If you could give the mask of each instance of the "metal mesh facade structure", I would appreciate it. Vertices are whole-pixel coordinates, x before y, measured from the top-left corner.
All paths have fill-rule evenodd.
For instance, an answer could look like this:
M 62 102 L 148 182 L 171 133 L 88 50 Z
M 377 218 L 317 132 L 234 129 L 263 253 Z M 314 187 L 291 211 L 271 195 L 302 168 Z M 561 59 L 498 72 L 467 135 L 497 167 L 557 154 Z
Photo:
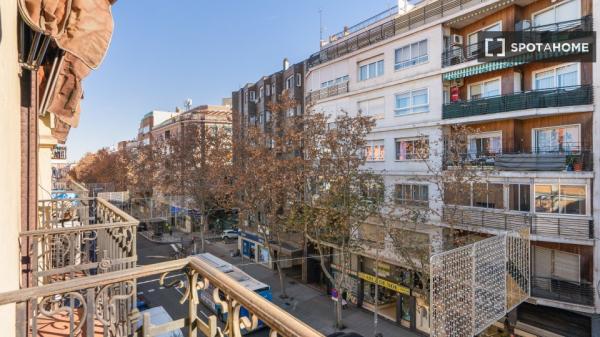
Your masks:
M 431 330 L 432 336 L 451 337 L 473 336 L 483 331 L 529 297 L 529 261 L 530 255 L 529 228 L 493 237 L 462 247 L 431 256 L 431 303 L 432 319 Z

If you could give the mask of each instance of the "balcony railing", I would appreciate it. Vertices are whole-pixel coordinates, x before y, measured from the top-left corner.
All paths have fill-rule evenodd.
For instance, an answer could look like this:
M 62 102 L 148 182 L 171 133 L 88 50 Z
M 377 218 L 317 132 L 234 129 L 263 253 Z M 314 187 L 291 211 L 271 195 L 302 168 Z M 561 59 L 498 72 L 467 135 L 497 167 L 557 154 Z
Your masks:
M 398 16 L 394 19 L 387 20 L 381 24 L 338 42 L 329 44 L 327 48 L 322 48 L 319 52 L 315 53 L 308 58 L 307 63 L 308 67 L 311 68 L 323 63 L 333 60 L 360 49 L 390 38 L 438 18 L 454 14 L 458 11 L 478 5 L 486 0 L 477 1 L 461 0 L 438 0 L 420 6 L 411 10 L 404 14 Z
M 583 305 L 590 306 L 594 306 L 594 286 L 589 282 L 574 282 L 544 277 L 532 276 L 532 284 L 531 295 L 535 297 Z
M 544 149 L 538 148 L 531 150 L 505 150 L 494 152 L 486 152 L 454 153 L 446 154 L 444 162 L 446 168 L 458 167 L 481 168 L 489 167 L 504 171 L 593 171 L 593 151 L 579 146 L 572 146 L 567 149 L 551 148 Z
M 520 110 L 582 105 L 593 104 L 593 89 L 591 85 L 580 85 L 573 86 L 530 91 L 497 96 L 443 104 L 443 119 L 477 116 L 482 115 Z
M 313 104 L 322 99 L 335 96 L 340 95 L 349 91 L 349 83 L 350 82 L 347 81 L 337 84 L 318 90 L 312 91 L 306 96 L 307 104 Z
M 322 337 L 323 335 L 257 294 L 246 288 L 230 277 L 203 261 L 194 257 L 185 259 L 155 264 L 67 281 L 54 284 L 8 292 L 0 294 L 0 305 L 16 303 L 17 310 L 16 337 L 37 336 L 56 324 L 62 324 L 70 336 L 85 336 L 106 335 L 130 336 L 137 332 L 139 336 L 150 337 L 163 335 L 185 328 L 188 337 L 207 336 L 217 336 L 240 337 L 245 332 L 255 330 L 258 326 L 259 320 L 270 329 L 270 336 L 307 337 Z M 181 295 L 180 304 L 187 303 L 187 312 L 184 317 L 167 323 L 155 325 L 151 323 L 149 314 L 141 316 L 134 306 L 136 295 L 136 279 L 153 275 L 160 276 L 161 285 L 170 288 L 177 288 Z M 198 315 L 199 296 L 210 296 L 217 305 L 226 322 L 219 323 L 216 315 L 204 316 Z
M 593 239 L 593 221 L 590 217 L 578 216 L 567 217 L 565 216 L 552 216 L 494 209 L 490 209 L 461 206 L 445 206 L 443 210 L 443 221 L 452 226 L 468 226 L 472 228 L 477 228 L 501 230 L 516 230 L 525 227 L 530 228 L 530 234 L 567 239 Z
M 52 151 L 52 155 L 51 159 L 56 160 L 63 160 L 67 159 L 67 148 L 65 147 L 63 147 L 55 146 Z
M 101 273 L 135 267 L 137 259 L 136 248 L 136 234 L 138 221 L 102 198 L 80 198 L 76 199 L 56 199 L 40 201 L 38 208 L 40 217 L 38 229 L 20 233 L 20 244 L 25 247 L 22 251 L 26 254 L 23 260 L 25 270 L 31 272 L 33 285 L 48 284 L 69 279 Z
M 477 59 L 480 51 L 483 46 L 481 43 L 477 42 L 467 45 L 455 45 L 451 46 L 442 52 L 442 66 L 447 67 Z M 583 31 L 591 31 L 592 27 L 592 16 L 586 16 L 579 19 L 566 21 L 545 25 L 531 27 L 521 31 L 527 33 L 532 32 L 553 31 L 551 32 Z

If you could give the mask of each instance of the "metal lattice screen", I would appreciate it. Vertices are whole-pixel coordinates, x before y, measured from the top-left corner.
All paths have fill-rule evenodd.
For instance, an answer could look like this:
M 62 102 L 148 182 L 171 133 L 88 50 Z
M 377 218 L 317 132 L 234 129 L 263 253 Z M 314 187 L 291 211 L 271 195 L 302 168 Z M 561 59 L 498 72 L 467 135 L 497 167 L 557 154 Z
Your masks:
M 529 248 L 529 228 L 493 237 L 462 247 L 434 255 L 431 259 L 431 290 L 432 336 L 451 337 L 473 336 L 483 331 L 529 297 Z

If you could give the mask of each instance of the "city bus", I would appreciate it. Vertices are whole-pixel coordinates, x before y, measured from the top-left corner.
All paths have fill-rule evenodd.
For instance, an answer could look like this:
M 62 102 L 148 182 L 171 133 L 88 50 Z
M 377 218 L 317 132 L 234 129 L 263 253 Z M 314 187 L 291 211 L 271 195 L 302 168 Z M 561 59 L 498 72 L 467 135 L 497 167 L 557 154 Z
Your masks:
M 272 292 L 270 286 L 253 278 L 237 267 L 209 253 L 204 253 L 195 255 L 193 256 L 202 260 L 230 277 L 248 289 L 258 294 L 269 301 L 272 301 Z M 223 322 L 227 319 L 226 315 L 221 315 L 220 306 L 214 302 L 213 295 L 214 287 L 210 284 L 207 290 L 200 291 L 200 300 L 217 315 Z M 243 318 L 248 316 L 248 312 L 244 307 L 240 310 L 240 314 Z M 263 322 L 259 320 L 257 330 L 265 327 Z

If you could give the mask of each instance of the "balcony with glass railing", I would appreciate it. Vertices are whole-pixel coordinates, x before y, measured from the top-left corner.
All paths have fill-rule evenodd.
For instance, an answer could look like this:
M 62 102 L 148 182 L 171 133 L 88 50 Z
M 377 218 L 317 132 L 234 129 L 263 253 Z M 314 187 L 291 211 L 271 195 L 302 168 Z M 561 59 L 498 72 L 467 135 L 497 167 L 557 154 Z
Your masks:
M 576 85 L 554 88 L 534 90 L 501 95 L 447 103 L 443 105 L 442 114 L 442 119 L 447 119 L 485 115 L 506 112 L 523 110 L 585 105 L 593 104 L 593 89 L 592 85 Z
M 479 42 L 463 45 L 451 45 L 442 52 L 442 67 L 448 67 L 471 61 L 476 60 L 480 54 L 480 52 L 483 48 L 483 44 Z M 592 16 L 585 16 L 579 19 L 564 21 L 550 24 L 534 26 L 518 31 L 522 33 L 527 34 L 534 32 L 576 32 L 580 31 L 587 32 L 592 30 Z M 548 55 L 531 55 L 534 57 L 529 61 L 540 59 Z M 505 60 L 500 61 L 504 62 Z

